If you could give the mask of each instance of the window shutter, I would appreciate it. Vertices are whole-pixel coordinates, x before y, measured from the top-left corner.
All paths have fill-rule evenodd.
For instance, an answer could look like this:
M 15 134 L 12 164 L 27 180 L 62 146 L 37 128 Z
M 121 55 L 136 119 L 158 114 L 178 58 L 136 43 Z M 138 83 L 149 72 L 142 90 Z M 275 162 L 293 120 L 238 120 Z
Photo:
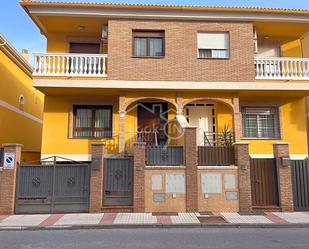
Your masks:
M 198 33 L 198 48 L 201 49 L 223 49 L 228 50 L 229 48 L 229 34 L 227 33 Z

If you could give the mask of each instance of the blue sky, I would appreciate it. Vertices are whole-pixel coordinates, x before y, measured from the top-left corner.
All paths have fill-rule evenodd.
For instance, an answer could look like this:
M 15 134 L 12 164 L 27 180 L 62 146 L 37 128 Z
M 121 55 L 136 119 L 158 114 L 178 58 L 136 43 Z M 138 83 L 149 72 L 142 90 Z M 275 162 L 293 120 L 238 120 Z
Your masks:
M 36 52 L 44 52 L 46 44 L 46 40 L 40 33 L 38 29 L 24 11 L 18 4 L 19 0 L 1 0 L 0 17 L 0 32 L 5 35 L 14 46 L 19 50 L 26 47 L 31 53 Z M 181 5 L 198 5 L 221 6 L 233 6 L 256 7 L 269 7 L 286 8 L 309 9 L 309 0 L 203 0 L 164 0 L 166 1 L 158 0 L 109 0 L 103 1 L 99 0 L 95 1 L 87 0 L 71 0 L 78 2 L 108 2 L 117 3 L 158 4 Z

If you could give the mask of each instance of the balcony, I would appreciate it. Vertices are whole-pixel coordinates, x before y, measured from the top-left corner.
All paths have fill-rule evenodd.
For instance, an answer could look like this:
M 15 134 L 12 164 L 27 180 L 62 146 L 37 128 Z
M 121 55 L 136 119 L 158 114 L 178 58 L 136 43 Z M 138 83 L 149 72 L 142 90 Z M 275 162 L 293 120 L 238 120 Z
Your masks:
M 309 80 L 309 58 L 285 58 L 283 57 L 273 58 L 267 57 L 269 58 L 255 58 L 255 79 L 274 80 Z
M 70 53 L 56 54 L 51 53 L 45 54 L 41 53 L 34 55 L 34 69 L 33 76 L 74 77 L 107 77 L 107 54 L 68 54 Z M 309 80 L 309 58 L 297 58 L 271 57 L 263 58 L 257 57 L 254 62 L 255 66 L 255 79 L 260 80 Z
M 76 77 L 107 77 L 107 54 L 55 54 L 49 53 L 47 54 L 34 54 L 34 67 L 33 76 L 53 76 Z

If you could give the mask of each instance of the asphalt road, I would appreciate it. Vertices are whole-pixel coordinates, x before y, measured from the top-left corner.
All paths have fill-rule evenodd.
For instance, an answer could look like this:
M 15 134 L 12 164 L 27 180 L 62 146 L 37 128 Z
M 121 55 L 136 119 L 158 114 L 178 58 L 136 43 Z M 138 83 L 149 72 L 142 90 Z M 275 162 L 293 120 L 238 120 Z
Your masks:
M 145 229 L 110 229 L 88 230 L 62 230 L 40 231 L 0 231 L 0 248 L 7 249 L 23 248 L 24 249 L 36 248 L 45 249 L 55 248 L 60 249 L 83 248 L 88 249 L 97 248 L 120 249 L 122 248 L 131 249 L 205 249 L 209 248 L 216 249 L 255 249 L 259 248 L 264 249 L 309 249 L 309 228 L 296 228 L 262 229 L 244 228 L 240 229 L 236 228 L 178 228 L 156 229 L 145 228 Z

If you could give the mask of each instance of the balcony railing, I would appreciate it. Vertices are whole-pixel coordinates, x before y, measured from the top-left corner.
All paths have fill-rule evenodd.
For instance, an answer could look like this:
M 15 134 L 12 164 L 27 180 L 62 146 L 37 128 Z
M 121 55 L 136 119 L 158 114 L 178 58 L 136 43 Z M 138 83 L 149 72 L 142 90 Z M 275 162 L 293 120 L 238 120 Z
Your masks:
M 291 80 L 309 80 L 309 58 L 255 58 L 255 78 L 258 79 Z
M 47 54 L 34 54 L 34 69 L 33 76 L 58 76 L 91 77 L 107 77 L 107 54 L 53 54 L 49 53 Z

